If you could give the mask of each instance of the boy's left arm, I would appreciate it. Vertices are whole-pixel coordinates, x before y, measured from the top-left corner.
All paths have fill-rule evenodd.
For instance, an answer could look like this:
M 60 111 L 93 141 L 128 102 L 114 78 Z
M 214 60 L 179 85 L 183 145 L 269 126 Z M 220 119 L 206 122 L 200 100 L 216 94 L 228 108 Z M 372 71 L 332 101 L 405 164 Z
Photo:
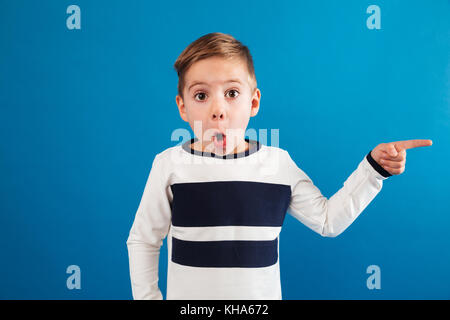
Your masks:
M 373 199 L 382 188 L 382 181 L 393 175 L 401 174 L 404 170 L 406 159 L 406 149 L 432 145 L 431 140 L 408 140 L 381 144 L 368 153 L 355 171 L 345 181 L 342 188 L 335 193 L 330 199 L 324 197 L 308 176 L 288 156 L 288 164 L 289 172 L 293 180 L 291 181 L 292 195 L 288 212 L 308 227 L 323 236 L 334 237 L 343 232 L 357 217 Z

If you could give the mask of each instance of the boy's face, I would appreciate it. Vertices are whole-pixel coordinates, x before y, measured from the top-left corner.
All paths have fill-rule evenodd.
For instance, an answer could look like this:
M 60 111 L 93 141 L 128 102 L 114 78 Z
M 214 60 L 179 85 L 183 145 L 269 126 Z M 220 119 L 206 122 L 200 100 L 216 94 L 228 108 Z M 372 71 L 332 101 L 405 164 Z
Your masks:
M 259 109 L 259 103 L 261 94 L 258 88 L 251 92 L 250 78 L 245 61 L 238 59 L 227 59 L 219 57 L 212 57 L 195 62 L 188 70 L 185 75 L 185 86 L 183 90 L 184 99 L 177 95 L 176 100 L 181 118 L 189 124 L 198 140 L 194 149 L 221 154 L 237 153 L 246 150 L 248 146 L 244 139 L 247 126 L 250 118 L 256 115 Z M 220 132 L 225 135 L 222 140 L 215 135 Z

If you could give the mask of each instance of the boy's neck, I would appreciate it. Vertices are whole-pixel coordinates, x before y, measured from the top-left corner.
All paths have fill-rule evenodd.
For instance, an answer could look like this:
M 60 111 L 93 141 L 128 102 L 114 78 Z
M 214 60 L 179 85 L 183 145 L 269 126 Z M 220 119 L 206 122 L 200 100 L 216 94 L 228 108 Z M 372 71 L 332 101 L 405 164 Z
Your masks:
M 235 154 L 249 150 L 249 144 L 247 141 L 243 140 L 243 142 L 237 146 L 231 151 L 230 150 L 229 154 Z M 190 148 L 196 150 L 196 151 L 205 152 L 205 145 L 202 144 L 200 140 L 197 141 L 190 145 Z

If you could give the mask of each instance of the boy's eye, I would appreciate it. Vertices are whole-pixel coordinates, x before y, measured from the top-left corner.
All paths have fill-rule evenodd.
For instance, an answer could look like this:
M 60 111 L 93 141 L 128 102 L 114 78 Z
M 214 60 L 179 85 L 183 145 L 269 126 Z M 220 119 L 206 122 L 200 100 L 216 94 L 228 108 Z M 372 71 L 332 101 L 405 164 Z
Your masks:
M 205 97 L 206 96 L 205 93 L 202 92 L 195 94 L 194 98 L 195 97 L 200 96 L 201 97 Z M 200 101 L 201 99 L 201 101 L 205 99 L 201 98 Z
M 238 96 L 239 94 L 240 93 L 236 90 L 233 89 L 227 92 L 228 93 L 233 92 L 232 96 L 230 97 L 233 98 L 234 98 Z

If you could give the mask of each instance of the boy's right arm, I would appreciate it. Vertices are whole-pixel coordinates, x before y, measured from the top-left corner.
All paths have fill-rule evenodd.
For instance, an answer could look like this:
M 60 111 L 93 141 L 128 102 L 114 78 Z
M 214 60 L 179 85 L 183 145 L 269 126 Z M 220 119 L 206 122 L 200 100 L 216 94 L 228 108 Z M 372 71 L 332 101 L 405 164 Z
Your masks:
M 167 186 L 166 176 L 163 169 L 163 163 L 158 153 L 154 159 L 135 218 L 126 243 L 128 248 L 130 274 L 133 298 L 137 300 L 162 299 L 162 295 L 158 285 L 158 267 L 160 248 L 164 239 L 168 232 L 171 221 L 170 186 Z

